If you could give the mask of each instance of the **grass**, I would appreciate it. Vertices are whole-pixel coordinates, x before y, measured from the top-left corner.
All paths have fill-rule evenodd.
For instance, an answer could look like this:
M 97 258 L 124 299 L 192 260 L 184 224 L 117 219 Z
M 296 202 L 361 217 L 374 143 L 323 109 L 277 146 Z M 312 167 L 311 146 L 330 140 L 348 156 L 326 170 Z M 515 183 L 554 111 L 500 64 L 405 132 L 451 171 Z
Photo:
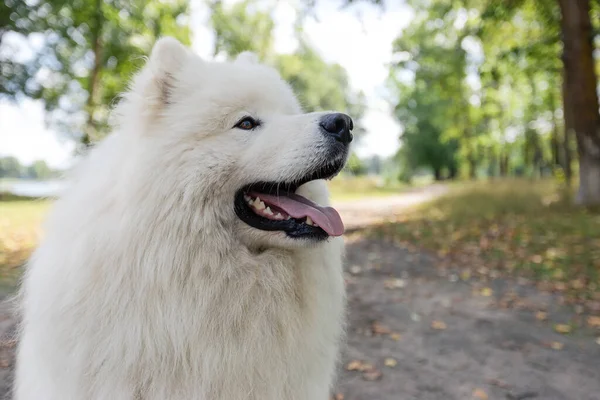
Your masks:
M 600 214 L 572 205 L 570 193 L 560 190 L 551 182 L 535 182 L 523 180 L 510 180 L 452 186 L 449 194 L 399 216 L 397 220 L 385 225 L 373 228 L 368 234 L 393 238 L 400 241 L 412 243 L 437 252 L 441 256 L 451 259 L 460 260 L 460 264 L 478 271 L 523 275 L 537 280 L 542 287 L 567 294 L 567 300 L 577 301 L 600 301 Z
M 408 187 L 400 183 L 394 184 L 385 184 L 376 178 L 370 177 L 356 177 L 338 176 L 328 183 L 331 196 L 334 201 L 351 200 L 368 197 L 376 197 L 387 196 L 397 194 L 406 189 Z
M 16 197 L 5 197 L 0 202 L 0 286 L 4 288 L 13 286 L 20 273 L 20 268 L 28 258 L 39 239 L 41 234 L 40 225 L 52 202 L 44 200 L 28 200 Z

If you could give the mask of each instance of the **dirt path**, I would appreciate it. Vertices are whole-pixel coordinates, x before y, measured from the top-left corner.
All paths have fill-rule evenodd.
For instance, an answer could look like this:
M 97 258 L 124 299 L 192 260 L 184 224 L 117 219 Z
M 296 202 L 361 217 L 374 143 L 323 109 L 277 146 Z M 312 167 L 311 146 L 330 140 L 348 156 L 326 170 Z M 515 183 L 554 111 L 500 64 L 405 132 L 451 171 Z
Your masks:
M 528 285 L 499 279 L 485 284 L 493 293 L 482 292 L 478 282 L 463 282 L 455 271 L 438 268 L 434 257 L 389 243 L 350 237 L 348 245 L 347 282 L 349 305 L 349 320 L 348 333 L 337 390 L 345 400 L 442 400 L 495 399 L 522 400 L 530 399 L 549 400 L 600 400 L 600 345 L 596 343 L 593 332 L 577 332 L 569 337 L 553 332 L 553 323 L 566 323 L 574 315 L 562 307 L 549 295 L 543 295 Z M 540 321 L 535 317 L 538 310 L 547 310 L 548 321 Z M 363 373 L 355 369 L 367 369 Z
M 541 294 L 529 285 L 498 279 L 485 284 L 489 291 L 484 296 L 479 282 L 459 280 L 457 270 L 439 268 L 435 257 L 388 242 L 362 238 L 359 228 L 443 193 L 446 188 L 439 186 L 392 197 L 335 203 L 351 232 L 348 236 L 346 271 L 349 306 L 348 332 L 336 392 L 340 400 L 371 400 L 596 400 L 600 399 L 600 346 L 595 341 L 596 332 L 578 331 L 568 337 L 552 331 L 552 324 L 569 322 L 575 316 L 549 295 Z M 12 366 L 13 346 L 0 347 L 0 397 L 8 392 Z M 5 334 L 13 329 L 14 323 L 5 304 L 0 306 L 0 333 Z M 535 315 L 538 310 L 547 311 L 548 321 L 540 321 Z
M 401 193 L 397 195 L 382 197 L 367 198 L 355 200 L 334 202 L 334 206 L 338 211 L 342 217 L 347 231 L 350 231 L 389 219 L 390 215 L 404 210 L 408 207 L 416 205 L 435 198 L 447 191 L 446 187 L 442 185 L 434 185 L 417 189 Z

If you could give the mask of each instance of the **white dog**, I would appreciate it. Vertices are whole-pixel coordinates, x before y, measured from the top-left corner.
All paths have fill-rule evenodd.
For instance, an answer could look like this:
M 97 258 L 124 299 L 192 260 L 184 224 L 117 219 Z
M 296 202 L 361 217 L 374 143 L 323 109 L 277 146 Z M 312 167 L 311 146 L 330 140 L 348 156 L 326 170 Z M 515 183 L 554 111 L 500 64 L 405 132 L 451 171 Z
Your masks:
M 337 212 L 329 206 L 325 179 L 333 177 L 346 163 L 353 121 L 340 113 L 302 113 L 294 94 L 273 69 L 259 64 L 251 53 L 244 53 L 231 63 L 214 63 L 201 60 L 172 38 L 164 38 L 156 43 L 148 62 L 116 109 L 116 131 L 96 147 L 78 168 L 66 193 L 56 204 L 47 224 L 45 238 L 35 253 L 26 272 L 21 293 L 22 317 L 15 386 L 15 400 L 325 400 L 329 396 L 343 324 L 344 288 L 341 266 L 343 225 Z

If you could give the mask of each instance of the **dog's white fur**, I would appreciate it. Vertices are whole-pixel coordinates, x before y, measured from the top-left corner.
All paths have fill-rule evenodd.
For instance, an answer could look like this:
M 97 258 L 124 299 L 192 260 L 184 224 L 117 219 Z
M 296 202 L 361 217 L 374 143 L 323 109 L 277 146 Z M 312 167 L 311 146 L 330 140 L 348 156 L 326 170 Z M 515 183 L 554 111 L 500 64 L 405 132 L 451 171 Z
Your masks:
M 15 400 L 324 400 L 328 398 L 343 323 L 344 291 L 341 263 L 343 245 L 340 237 L 317 243 L 291 239 L 281 232 L 267 232 L 248 227 L 233 212 L 234 191 L 253 181 L 277 181 L 301 178 L 310 166 L 324 157 L 326 142 L 316 125 L 321 113 L 303 114 L 292 92 L 275 71 L 257 63 L 255 58 L 245 53 L 232 63 L 214 63 L 201 60 L 172 38 L 163 38 L 156 44 L 149 59 L 116 110 L 116 131 L 96 147 L 78 168 L 67 191 L 55 205 L 46 227 L 45 238 L 29 264 L 21 291 L 22 317 L 15 386 Z M 321 204 L 329 202 L 324 181 L 312 181 L 297 191 Z M 261 127 L 250 132 L 231 128 L 245 114 L 264 120 Z

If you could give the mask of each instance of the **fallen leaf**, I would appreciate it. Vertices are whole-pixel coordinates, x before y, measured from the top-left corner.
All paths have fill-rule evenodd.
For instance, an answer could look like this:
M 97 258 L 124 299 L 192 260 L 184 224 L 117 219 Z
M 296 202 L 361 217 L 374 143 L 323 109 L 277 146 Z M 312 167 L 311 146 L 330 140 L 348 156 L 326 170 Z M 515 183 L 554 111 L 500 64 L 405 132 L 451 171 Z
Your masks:
M 374 322 L 373 322 L 371 326 L 371 330 L 373 334 L 377 334 L 384 335 L 392 333 L 391 329 L 384 325 L 376 321 Z
M 362 372 L 369 371 L 375 369 L 373 365 L 369 363 L 363 362 L 359 360 L 352 360 L 345 368 L 349 371 L 358 371 Z
M 344 400 L 344 395 L 341 393 L 337 393 L 335 394 L 330 398 L 333 400 Z
M 381 379 L 382 375 L 382 374 L 379 370 L 375 369 L 373 369 L 366 372 L 364 372 L 362 376 L 363 378 L 364 379 L 368 381 L 375 381 Z
M 591 316 L 587 318 L 587 324 L 591 327 L 600 327 L 600 316 Z
M 349 371 L 360 371 L 363 366 L 363 364 L 361 361 L 357 360 L 352 360 L 346 367 L 346 369 Z
M 547 319 L 547 313 L 542 311 L 538 311 L 535 316 L 537 320 L 544 321 Z
M 534 255 L 531 259 L 531 261 L 537 264 L 540 264 L 543 260 L 542 256 L 540 255 Z
M 562 350 L 564 346 L 564 344 L 560 342 L 554 341 L 550 343 L 550 347 L 555 350 Z
M 387 289 L 394 289 L 403 288 L 406 286 L 406 282 L 404 280 L 400 279 L 389 279 L 384 281 L 384 287 Z
M 391 368 L 395 367 L 397 365 L 397 361 L 393 358 L 386 358 L 384 361 L 384 365 Z
M 436 330 L 444 330 L 448 327 L 447 326 L 443 321 L 435 320 L 431 322 L 431 327 Z
M 584 288 L 585 287 L 585 283 L 584 281 L 580 279 L 576 279 L 576 280 L 571 281 L 571 287 L 576 290 L 580 290 Z
M 492 296 L 493 292 L 492 288 L 486 287 L 482 289 L 481 288 L 480 294 L 481 296 L 488 297 Z
M 567 334 L 571 332 L 571 326 L 566 324 L 557 324 L 555 325 L 554 326 L 554 330 L 559 333 L 563 334 Z
M 482 400 L 488 400 L 489 398 L 486 392 L 482 389 L 481 389 L 478 388 L 473 391 L 473 396 L 475 399 Z
M 390 338 L 396 341 L 399 341 L 401 338 L 401 334 L 397 333 L 391 333 L 390 336 Z

